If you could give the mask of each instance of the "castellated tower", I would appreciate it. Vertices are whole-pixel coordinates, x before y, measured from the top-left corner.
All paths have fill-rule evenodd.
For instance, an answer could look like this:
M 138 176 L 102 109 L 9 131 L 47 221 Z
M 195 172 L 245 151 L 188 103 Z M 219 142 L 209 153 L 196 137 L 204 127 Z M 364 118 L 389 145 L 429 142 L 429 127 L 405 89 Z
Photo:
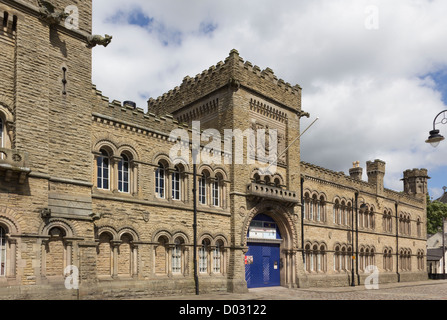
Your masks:
M 427 182 L 429 178 L 427 169 L 413 169 L 411 170 L 406 170 L 404 173 L 404 177 L 402 180 L 404 184 L 404 193 L 415 196 L 425 198 L 427 191 Z
M 373 162 L 369 161 L 367 163 L 367 170 L 368 182 L 376 186 L 376 191 L 379 195 L 383 194 L 384 188 L 384 183 L 385 167 L 386 163 L 383 161 L 378 159 Z

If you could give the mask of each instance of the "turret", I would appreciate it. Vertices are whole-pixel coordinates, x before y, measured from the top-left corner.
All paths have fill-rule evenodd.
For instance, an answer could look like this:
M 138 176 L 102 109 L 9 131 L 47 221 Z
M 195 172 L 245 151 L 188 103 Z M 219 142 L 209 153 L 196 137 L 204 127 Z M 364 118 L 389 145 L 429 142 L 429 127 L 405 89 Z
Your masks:
M 402 180 L 404 184 L 404 193 L 410 195 L 414 195 L 420 197 L 425 197 L 427 192 L 427 182 L 429 178 L 427 169 L 413 169 L 411 170 L 406 170 L 404 173 L 404 177 Z

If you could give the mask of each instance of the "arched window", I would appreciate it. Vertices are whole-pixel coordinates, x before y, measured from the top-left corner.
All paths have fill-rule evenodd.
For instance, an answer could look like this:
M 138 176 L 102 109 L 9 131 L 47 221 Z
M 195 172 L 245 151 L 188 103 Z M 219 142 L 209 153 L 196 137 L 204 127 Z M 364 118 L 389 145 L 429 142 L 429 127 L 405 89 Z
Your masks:
M 307 272 L 311 272 L 313 268 L 312 256 L 312 252 L 308 243 L 305 247 L 305 268 Z
M 174 241 L 174 245 L 172 249 L 171 256 L 172 254 L 172 273 L 177 273 L 177 274 L 182 272 L 182 246 L 184 243 L 183 239 L 179 237 Z
M 340 247 L 338 246 L 336 246 L 334 252 L 334 270 L 336 271 L 340 271 L 341 267 L 341 256 Z
M 326 272 L 327 270 L 327 264 L 326 253 L 326 249 L 325 245 L 321 245 L 320 248 L 320 253 L 319 251 L 321 265 L 320 266 L 320 272 Z
M 199 249 L 199 272 L 202 273 L 207 273 L 208 271 L 208 253 L 210 242 L 208 239 L 204 239 L 200 248 Z
M 386 210 L 384 211 L 383 220 L 383 228 L 385 232 L 392 232 L 392 220 L 391 211 Z
M 362 248 L 360 249 L 359 258 L 360 265 L 359 267 L 361 271 L 362 269 L 362 272 L 365 268 L 365 252 L 364 248 Z
M 110 163 L 109 154 L 104 149 L 100 149 L 101 155 L 97 157 L 97 188 L 100 189 L 109 190 L 110 186 L 109 187 L 110 175 Z
M 6 274 L 6 247 L 7 249 L 6 240 L 6 232 L 4 228 L 0 226 L 0 276 L 5 276 Z
M 352 204 L 351 202 L 348 202 L 347 213 L 347 218 L 346 225 L 351 226 L 352 226 L 353 209 Z
M 118 164 L 118 190 L 119 192 L 128 193 L 130 192 L 129 187 L 130 176 L 129 171 L 129 159 L 125 154 L 121 154 L 121 159 Z
M 350 246 L 347 249 L 347 269 L 350 270 L 352 269 L 353 256 L 352 249 Z
M 324 221 L 326 220 L 325 215 L 325 200 L 323 196 L 320 196 L 319 202 L 318 205 L 317 221 Z
M 338 212 L 338 224 L 345 224 L 345 221 L 346 207 L 345 201 L 342 200 L 341 204 L 340 209 Z
M 218 240 L 214 249 L 213 250 L 213 273 L 221 273 L 222 271 L 222 254 L 223 254 L 222 250 L 223 246 L 223 242 L 220 240 Z
M 337 224 L 339 223 L 338 216 L 339 218 L 339 213 L 340 209 L 339 200 L 337 199 L 334 204 L 333 211 L 333 222 Z
M 220 185 L 221 181 L 219 177 L 216 176 L 215 182 L 214 180 L 212 183 L 212 202 L 213 206 L 217 207 L 220 206 Z
M 421 227 L 422 225 L 421 220 L 418 216 L 417 223 L 417 236 L 420 237 L 421 237 L 422 233 L 422 229 Z
M 281 186 L 281 183 L 279 178 L 275 178 L 274 181 L 274 186 L 278 188 L 282 187 Z
M 423 250 L 419 250 L 417 255 L 418 263 L 418 270 L 424 270 L 424 252 Z
M 303 203 L 304 209 L 304 217 L 307 219 L 309 219 L 311 203 L 309 195 L 310 194 L 306 192 L 304 195 L 304 199 Z
M 320 266 L 321 261 L 318 253 L 318 246 L 316 245 L 314 245 L 312 249 L 312 264 L 311 271 L 318 271 L 318 269 Z
M 205 170 L 199 178 L 199 203 L 205 205 L 207 202 L 206 198 L 207 196 L 207 186 L 206 188 L 207 183 L 207 179 L 208 175 L 207 174 Z
M 271 180 L 269 176 L 266 175 L 264 179 L 266 185 L 270 185 L 271 184 Z
M 174 172 L 173 171 L 171 176 L 172 188 L 172 199 L 175 200 L 181 200 L 181 175 L 180 170 L 178 166 L 176 166 Z
M 157 197 L 160 198 L 165 198 L 165 168 L 161 162 L 159 162 L 158 167 L 155 172 L 155 192 Z

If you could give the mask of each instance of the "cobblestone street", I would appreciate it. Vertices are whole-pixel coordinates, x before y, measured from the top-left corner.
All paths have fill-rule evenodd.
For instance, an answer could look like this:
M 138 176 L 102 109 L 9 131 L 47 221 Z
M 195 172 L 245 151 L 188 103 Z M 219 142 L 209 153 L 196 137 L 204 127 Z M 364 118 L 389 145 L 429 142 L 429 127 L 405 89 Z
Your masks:
M 156 298 L 159 300 L 447 300 L 447 280 L 428 280 L 430 281 L 383 284 L 379 285 L 379 289 L 367 289 L 363 286 L 349 287 L 325 288 L 291 289 L 281 287 L 261 288 L 249 289 L 249 293 L 241 294 L 229 294 L 231 293 L 193 295 L 189 296 Z

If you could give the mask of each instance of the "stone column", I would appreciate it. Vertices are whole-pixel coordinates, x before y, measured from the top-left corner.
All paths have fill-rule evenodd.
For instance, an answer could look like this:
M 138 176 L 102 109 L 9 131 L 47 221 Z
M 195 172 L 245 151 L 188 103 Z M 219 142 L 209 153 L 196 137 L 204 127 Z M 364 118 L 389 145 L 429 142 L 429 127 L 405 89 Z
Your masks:
M 120 245 L 122 241 L 118 240 L 114 240 L 109 243 L 111 244 L 113 253 L 112 254 L 112 278 L 117 278 L 118 276 L 118 255 L 119 245 Z

